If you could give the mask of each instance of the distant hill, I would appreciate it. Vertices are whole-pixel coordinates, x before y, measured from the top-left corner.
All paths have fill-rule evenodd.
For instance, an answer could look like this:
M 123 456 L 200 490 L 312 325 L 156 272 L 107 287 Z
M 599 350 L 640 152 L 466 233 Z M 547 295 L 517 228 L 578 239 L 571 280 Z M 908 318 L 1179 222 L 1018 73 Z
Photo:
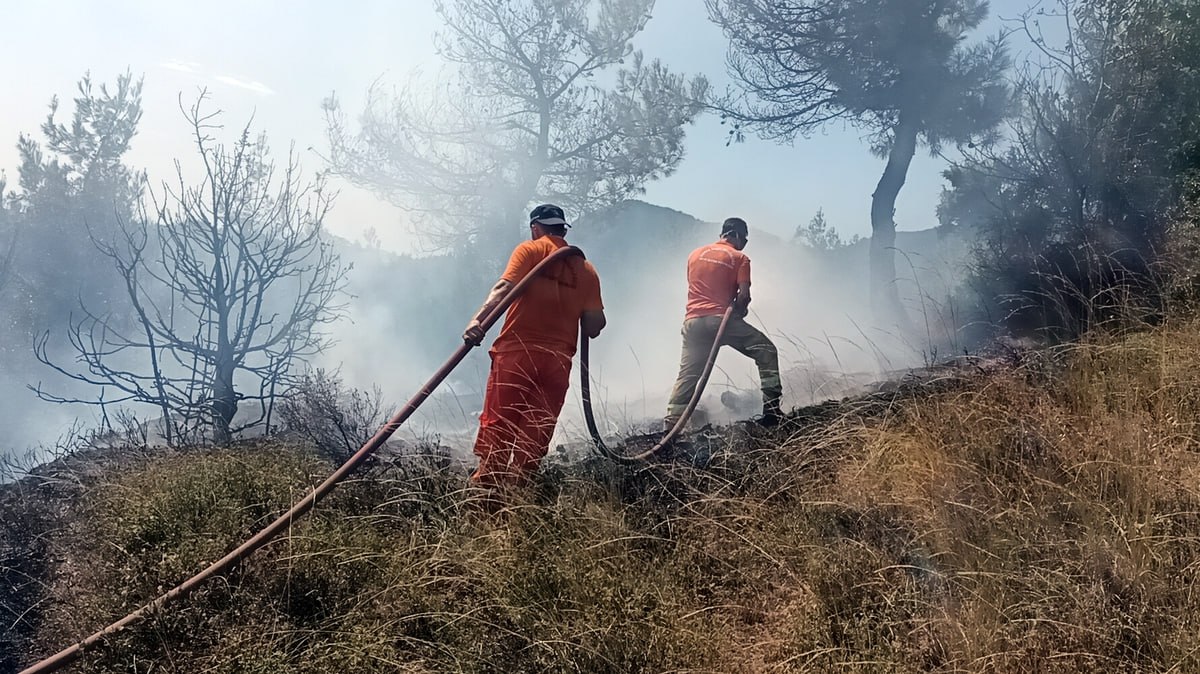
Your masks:
M 637 200 L 629 200 L 577 219 L 567 235 L 570 242 L 581 247 L 603 274 L 605 288 L 624 289 L 642 282 L 647 273 L 656 273 L 694 248 L 717 239 L 719 223 L 705 222 L 685 212 Z M 461 261 L 452 255 L 415 257 L 369 248 L 343 240 L 340 246 L 343 256 L 357 267 L 352 282 L 356 290 L 374 294 L 377 287 L 386 286 L 396 290 L 415 283 L 429 289 L 447 288 L 447 279 L 456 278 L 452 272 Z M 822 271 L 839 276 L 839 283 L 866 291 L 866 273 L 870 242 L 867 238 L 831 251 L 815 251 L 751 225 L 751 242 L 746 251 L 752 259 L 776 262 L 795 262 L 802 258 L 805 264 L 820 267 Z M 962 263 L 964 243 L 933 229 L 897 232 L 898 272 L 904 282 L 912 279 L 912 265 L 921 277 L 937 270 L 945 274 L 949 265 Z M 454 286 L 454 292 L 469 292 L 471 288 Z M 489 279 L 486 270 L 476 270 Z M 485 292 L 486 284 L 476 291 Z

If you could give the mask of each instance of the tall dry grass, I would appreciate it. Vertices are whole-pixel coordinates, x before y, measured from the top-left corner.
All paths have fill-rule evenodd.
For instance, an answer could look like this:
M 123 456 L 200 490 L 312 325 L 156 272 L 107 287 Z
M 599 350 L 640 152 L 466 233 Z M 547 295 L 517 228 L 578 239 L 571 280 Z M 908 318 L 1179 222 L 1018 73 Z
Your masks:
M 384 464 L 340 489 L 307 520 L 230 575 L 94 651 L 83 670 L 98 672 L 428 672 L 569 671 L 592 672 L 1200 672 L 1200 324 L 1188 323 L 1097 339 L 1024 357 L 1018 364 L 798 412 L 788 429 L 772 433 L 737 426 L 696 439 L 713 457 L 703 468 L 672 460 L 631 471 L 595 461 L 547 468 L 544 485 L 495 520 L 476 513 L 461 470 L 438 459 Z M 57 563 L 40 606 L 35 657 L 90 631 L 183 578 L 248 535 L 330 468 L 317 455 L 295 447 L 268 445 L 147 457 L 89 480 L 78 493 L 62 528 L 48 533 Z

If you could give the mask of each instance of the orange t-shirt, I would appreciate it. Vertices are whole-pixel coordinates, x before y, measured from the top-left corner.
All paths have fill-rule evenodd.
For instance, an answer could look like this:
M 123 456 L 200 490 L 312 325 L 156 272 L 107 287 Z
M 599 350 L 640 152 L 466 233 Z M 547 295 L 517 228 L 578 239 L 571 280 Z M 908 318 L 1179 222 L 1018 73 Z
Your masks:
M 529 284 L 523 293 L 508 309 L 504 325 L 491 350 L 495 352 L 521 350 L 531 346 L 542 347 L 571 357 L 576 351 L 580 318 L 584 311 L 599 311 L 603 309 L 598 275 L 592 264 L 579 256 L 569 256 L 554 263 Z M 516 247 L 501 279 L 514 284 L 521 280 L 540 262 L 556 250 L 568 245 L 562 237 L 543 236 L 537 239 L 526 241 Z
M 688 292 L 686 319 L 723 314 L 735 298 L 739 283 L 750 284 L 750 258 L 724 239 L 694 250 L 689 257 L 687 266 Z

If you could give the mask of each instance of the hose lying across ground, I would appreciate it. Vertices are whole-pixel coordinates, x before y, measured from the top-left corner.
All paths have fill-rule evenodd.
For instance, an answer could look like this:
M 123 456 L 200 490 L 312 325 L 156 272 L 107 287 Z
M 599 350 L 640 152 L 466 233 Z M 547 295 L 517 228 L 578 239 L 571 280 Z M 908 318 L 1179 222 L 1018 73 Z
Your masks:
M 114 623 L 24 670 L 19 674 L 42 674 L 59 670 L 77 660 L 88 648 L 172 602 L 187 595 L 207 580 L 226 571 L 280 534 L 308 512 L 385 443 L 433 392 L 476 345 L 464 342 L 410 400 L 387 421 L 365 444 L 322 483 L 273 522 L 213 564 Z M 698 401 L 712 369 L 723 332 L 733 310 L 727 310 L 694 395 L 684 413 L 674 427 L 651 449 L 633 455 L 624 455 L 607 447 L 602 440 L 596 426 L 591 404 L 588 361 L 588 338 L 581 337 L 581 366 L 583 406 L 588 429 L 598 450 L 609 459 L 626 464 L 644 460 L 668 445 L 686 424 Z M 549 265 L 570 256 L 583 254 L 579 248 L 567 246 L 553 252 L 510 289 L 500 302 L 480 323 L 485 332 L 492 327 L 532 281 Z

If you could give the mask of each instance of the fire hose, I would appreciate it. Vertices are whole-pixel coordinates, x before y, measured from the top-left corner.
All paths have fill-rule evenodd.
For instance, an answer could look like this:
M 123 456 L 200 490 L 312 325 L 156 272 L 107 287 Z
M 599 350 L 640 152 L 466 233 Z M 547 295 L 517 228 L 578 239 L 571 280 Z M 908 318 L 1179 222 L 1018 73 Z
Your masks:
M 671 444 L 686 426 L 698 403 L 713 369 L 723 336 L 734 310 L 732 304 L 725 312 L 720 323 L 707 359 L 693 394 L 684 411 L 660 440 L 650 448 L 633 454 L 624 454 L 609 448 L 603 440 L 596 423 L 591 400 L 589 356 L 589 341 L 585 335 L 581 335 L 580 355 L 581 375 L 581 399 L 586 425 L 593 442 L 600 454 L 609 459 L 622 464 L 633 464 L 645 461 Z
M 325 480 L 278 518 L 229 553 L 203 570 L 108 626 L 21 671 L 20 674 L 42 674 L 60 670 L 80 658 L 85 650 L 176 600 L 185 597 L 207 580 L 228 570 L 266 544 L 306 514 L 323 498 L 382 446 L 450 374 L 477 344 L 464 342 L 407 403 L 401 408 L 356 452 Z M 726 311 L 696 390 L 685 412 L 671 430 L 653 448 L 636 454 L 626 455 L 613 451 L 605 445 L 597 428 L 591 406 L 588 359 L 588 338 L 581 335 L 581 389 L 587 427 L 598 450 L 609 459 L 627 464 L 644 460 L 668 445 L 683 428 L 694 409 L 711 372 L 724 330 L 732 313 L 732 309 Z M 532 281 L 554 262 L 575 255 L 583 256 L 581 249 L 567 245 L 551 253 L 510 289 L 501 300 L 479 323 L 485 332 L 492 327 Z

